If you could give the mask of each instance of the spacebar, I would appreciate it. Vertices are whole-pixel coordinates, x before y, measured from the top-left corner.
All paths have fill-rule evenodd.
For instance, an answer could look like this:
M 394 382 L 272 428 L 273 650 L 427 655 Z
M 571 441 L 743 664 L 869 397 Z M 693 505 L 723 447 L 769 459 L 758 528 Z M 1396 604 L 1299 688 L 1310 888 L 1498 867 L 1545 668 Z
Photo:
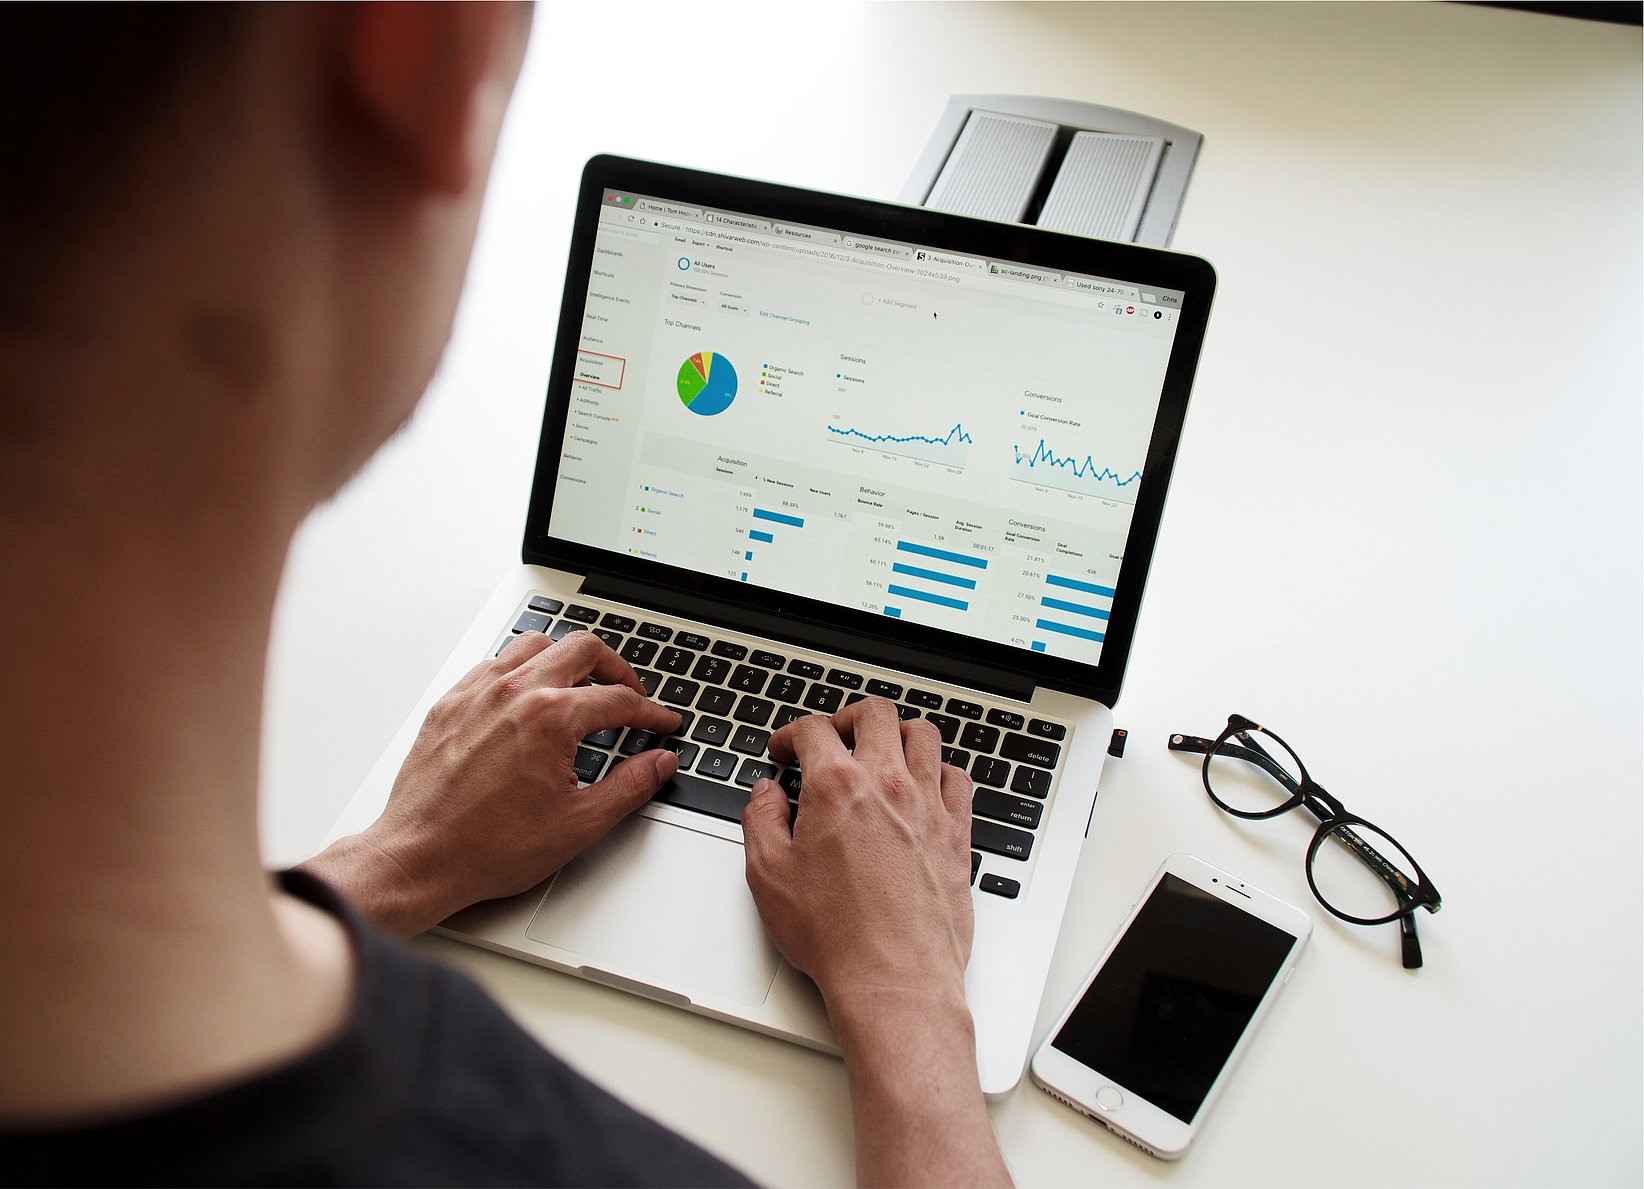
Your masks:
M 692 774 L 680 772 L 673 777 L 652 797 L 654 801 L 700 812 L 738 823 L 742 812 L 748 801 L 748 791 L 736 786 L 713 781 Z

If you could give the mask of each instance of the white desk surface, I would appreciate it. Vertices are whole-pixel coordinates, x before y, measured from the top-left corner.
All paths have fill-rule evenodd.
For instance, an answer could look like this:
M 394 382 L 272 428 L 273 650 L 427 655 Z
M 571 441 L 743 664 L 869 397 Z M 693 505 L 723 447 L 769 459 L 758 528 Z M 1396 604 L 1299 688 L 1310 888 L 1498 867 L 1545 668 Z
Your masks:
M 1038 1021 L 1041 1034 L 1165 854 L 1194 851 L 1313 912 L 1311 950 L 1195 1147 L 1178 1166 L 1151 1160 L 1024 1083 L 992 1116 L 1020 1184 L 1639 1184 L 1641 1180 L 1641 55 L 1638 29 L 1453 5 L 551 5 L 539 13 L 452 349 L 415 423 L 299 535 L 278 610 L 268 702 L 265 831 L 270 862 L 292 862 L 314 848 L 518 549 L 580 163 L 604 150 L 873 196 L 893 197 L 950 93 L 1024 93 L 1091 101 L 1153 114 L 1206 135 L 1173 246 L 1211 259 L 1221 284 L 1118 718 L 1130 732 L 1129 756 L 1109 767 Z M 632 1102 L 774 1185 L 843 1184 L 853 1179 L 846 1085 L 836 1060 L 521 964 L 432 939 L 418 944 L 475 972 L 545 1042 Z M 1302 875 L 1304 823 L 1234 824 L 1209 805 L 1192 764 L 1164 748 L 1169 731 L 1214 734 L 1235 709 L 1275 725 L 1332 791 L 1406 842 L 1445 894 L 1445 911 L 1420 922 L 1426 969 L 1401 970 L 1395 929 L 1355 930 L 1316 909 Z

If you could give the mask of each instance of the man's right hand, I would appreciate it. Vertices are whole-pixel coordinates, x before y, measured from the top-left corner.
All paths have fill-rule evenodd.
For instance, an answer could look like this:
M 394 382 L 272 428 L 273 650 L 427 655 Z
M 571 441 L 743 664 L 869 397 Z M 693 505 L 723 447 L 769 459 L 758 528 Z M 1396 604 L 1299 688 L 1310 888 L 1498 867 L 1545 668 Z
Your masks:
M 769 745 L 773 759 L 802 764 L 803 812 L 791 828 L 788 798 L 774 781 L 756 785 L 743 816 L 748 881 L 768 933 L 789 962 L 812 978 L 830 1001 L 859 992 L 961 988 L 973 933 L 973 910 L 969 888 L 970 780 L 963 772 L 941 763 L 939 732 L 923 718 L 901 723 L 892 704 L 876 697 L 852 704 L 832 718 L 814 716 L 798 719 L 774 733 Z
M 939 733 L 923 719 L 900 723 L 894 705 L 872 697 L 847 707 L 832 719 L 816 716 L 796 720 L 771 736 L 772 758 L 802 764 L 802 812 L 791 825 L 787 797 L 774 781 L 757 784 L 743 815 L 747 879 L 763 921 L 784 957 L 818 984 L 838 1035 L 851 1087 L 859 1183 L 872 1185 L 1009 1184 L 980 1089 L 972 1018 L 965 999 L 963 982 L 975 925 L 969 880 L 971 782 L 963 772 L 941 763 Z

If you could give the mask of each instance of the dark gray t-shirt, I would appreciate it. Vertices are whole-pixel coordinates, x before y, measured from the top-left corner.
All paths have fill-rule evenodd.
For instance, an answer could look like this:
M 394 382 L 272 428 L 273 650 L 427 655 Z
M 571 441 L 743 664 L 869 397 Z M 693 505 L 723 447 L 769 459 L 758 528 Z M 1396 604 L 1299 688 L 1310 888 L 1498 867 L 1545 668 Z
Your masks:
M 134 1117 L 58 1131 L 0 1132 L 0 1180 L 13 1184 L 246 1185 L 748 1185 L 744 1176 L 610 1096 L 543 1049 L 469 979 L 393 944 L 364 925 L 325 884 L 300 872 L 281 876 L 286 891 L 341 919 L 355 946 L 357 1002 L 346 1031 L 317 1051 L 282 1068 L 193 1100 Z

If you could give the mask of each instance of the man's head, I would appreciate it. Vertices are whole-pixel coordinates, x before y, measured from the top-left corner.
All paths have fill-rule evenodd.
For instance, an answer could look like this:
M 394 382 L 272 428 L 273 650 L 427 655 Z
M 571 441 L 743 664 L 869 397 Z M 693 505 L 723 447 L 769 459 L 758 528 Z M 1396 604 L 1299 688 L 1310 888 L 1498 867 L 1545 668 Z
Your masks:
M 0 400 L 0 519 L 70 507 L 103 519 L 111 507 L 184 508 L 219 499 L 235 514 L 287 526 L 345 479 L 408 414 L 431 375 L 449 334 L 502 117 L 523 54 L 528 7 L 391 5 L 7 6 L 0 16 Z

